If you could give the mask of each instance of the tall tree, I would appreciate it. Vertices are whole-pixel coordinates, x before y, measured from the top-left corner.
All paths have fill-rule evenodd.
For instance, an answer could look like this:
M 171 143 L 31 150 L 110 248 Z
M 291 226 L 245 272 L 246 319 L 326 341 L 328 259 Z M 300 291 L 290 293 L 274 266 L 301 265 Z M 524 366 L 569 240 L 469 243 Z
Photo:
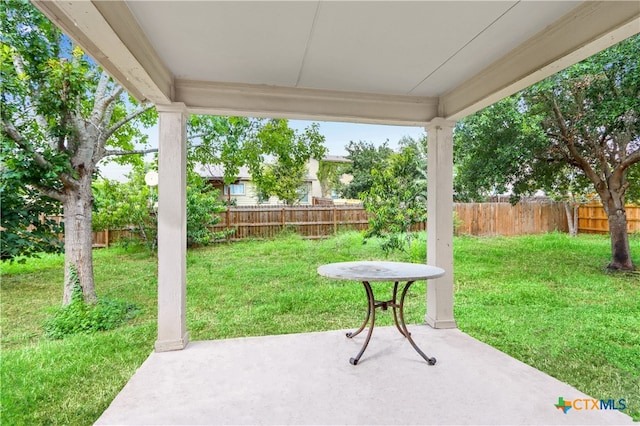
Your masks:
M 216 117 L 192 116 L 188 128 L 188 139 L 191 147 L 192 157 L 197 159 L 201 167 L 208 168 L 222 165 L 225 185 L 236 181 L 240 167 L 247 166 L 251 174 L 252 180 L 263 197 L 276 196 L 288 204 L 296 203 L 300 198 L 307 172 L 307 163 L 310 158 L 320 159 L 325 155 L 324 138 L 319 132 L 319 125 L 315 122 L 300 132 L 290 128 L 287 120 L 281 119 L 266 120 L 237 117 Z
M 2 49 L 1 77 L 4 85 L 2 93 L 2 139 L 8 148 L 4 153 L 7 167 L 20 173 L 23 184 L 37 189 L 40 194 L 61 203 L 63 209 L 65 230 L 65 276 L 63 304 L 71 302 L 73 282 L 69 277 L 72 270 L 76 272 L 85 302 L 94 302 L 96 298 L 94 283 L 92 249 L 92 216 L 93 200 L 91 184 L 99 162 L 106 157 L 146 153 L 154 150 L 135 150 L 135 145 L 145 137 L 136 124 L 141 123 L 149 125 L 156 121 L 152 105 L 139 106 L 101 69 L 28 2 L 3 0 L 0 10 Z
M 548 189 L 556 185 L 567 185 L 568 167 L 576 172 L 573 182 L 584 192 L 585 182 L 591 185 L 600 198 L 608 217 L 611 240 L 612 259 L 607 268 L 614 270 L 634 270 L 635 266 L 631 260 L 625 206 L 627 192 L 634 197 L 640 184 L 637 179 L 640 160 L 640 54 L 640 36 L 634 36 L 535 85 L 510 99 L 459 123 L 455 137 L 458 173 L 491 181 L 491 176 L 496 176 L 493 182 L 512 185 L 516 194 L 537 189 Z M 485 120 L 493 121 L 495 129 L 502 131 L 497 139 L 492 138 L 498 131 L 482 135 L 469 129 Z M 476 172 L 465 168 L 470 164 L 476 165 Z
M 411 244 L 412 234 L 411 226 L 425 221 L 427 217 L 427 182 L 425 177 L 426 171 L 426 139 L 415 141 L 411 139 L 403 139 L 400 152 L 391 154 L 384 163 L 377 165 L 371 172 L 372 184 L 369 189 L 361 194 L 365 208 L 370 215 L 369 222 L 369 228 L 365 234 L 365 238 L 377 236 L 383 239 L 382 247 L 385 251 L 408 248 Z
M 249 165 L 253 180 L 258 190 L 263 197 L 275 196 L 289 205 L 299 202 L 301 198 L 307 195 L 308 189 L 304 184 L 308 173 L 308 161 L 312 158 L 321 160 L 327 151 L 324 145 L 325 138 L 319 132 L 319 126 L 315 122 L 301 133 L 289 128 L 287 120 L 270 120 L 259 131 L 257 137 L 261 144 L 263 152 L 270 154 L 274 158 L 271 162 L 266 164 L 254 163 Z
M 459 122 L 456 128 L 454 143 L 454 154 L 456 171 L 454 181 L 455 199 L 463 202 L 484 200 L 488 195 L 512 194 L 511 203 L 517 202 L 522 195 L 530 195 L 541 189 L 556 200 L 565 202 L 567 221 L 571 235 L 577 234 L 577 208 L 589 198 L 588 194 L 593 192 L 593 187 L 588 179 L 565 163 L 547 161 L 548 142 L 541 126 L 539 117 L 527 112 L 520 96 L 513 96 L 502 100 Z
M 617 270 L 634 270 L 630 253 L 625 206 L 625 194 L 631 183 L 627 178 L 631 166 L 640 162 L 640 36 L 635 36 L 612 47 L 552 77 L 526 91 L 525 98 L 532 107 L 532 112 L 542 115 L 542 125 L 550 143 L 550 153 L 554 160 L 568 163 L 582 172 L 592 183 L 602 202 L 608 218 L 612 252 L 612 259 L 607 268 Z
M 355 142 L 351 140 L 345 148 L 348 154 L 346 158 L 351 161 L 347 166 L 344 172 L 354 177 L 350 182 L 339 189 L 339 191 L 344 198 L 358 199 L 361 193 L 368 191 L 371 187 L 373 183 L 373 178 L 370 172 L 383 163 L 394 152 L 388 145 L 388 141 L 377 147 L 374 144 L 363 141 Z
M 212 175 L 222 171 L 224 183 L 228 185 L 236 181 L 241 167 L 251 164 L 259 163 L 264 160 L 262 150 L 257 137 L 257 133 L 261 125 L 261 120 L 242 117 L 231 117 L 192 115 L 189 120 L 187 128 L 187 138 L 189 146 L 188 161 L 193 162 L 192 167 L 203 168 Z

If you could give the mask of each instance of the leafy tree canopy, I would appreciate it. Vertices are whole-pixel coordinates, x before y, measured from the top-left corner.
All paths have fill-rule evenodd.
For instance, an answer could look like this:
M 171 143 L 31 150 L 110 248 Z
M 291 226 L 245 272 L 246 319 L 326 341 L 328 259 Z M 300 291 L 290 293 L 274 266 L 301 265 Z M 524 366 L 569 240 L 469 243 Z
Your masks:
M 426 201 L 427 183 L 425 176 L 426 170 L 426 138 L 419 141 L 405 139 L 400 152 L 390 154 L 384 163 L 371 170 L 372 183 L 370 188 L 362 194 L 365 209 L 370 213 L 369 228 L 365 234 L 365 238 L 380 237 L 384 240 L 382 247 L 385 251 L 408 248 L 411 244 L 412 226 L 425 221 L 427 217 L 427 205 Z
M 349 183 L 341 187 L 339 191 L 344 198 L 348 198 L 355 199 L 359 198 L 360 194 L 369 190 L 373 183 L 373 179 L 371 171 L 383 164 L 393 151 L 388 145 L 388 141 L 377 147 L 373 144 L 362 141 L 355 142 L 351 140 L 345 148 L 348 153 L 347 158 L 351 161 L 345 169 L 345 173 L 349 174 L 353 176 L 353 180 Z
M 456 194 L 461 199 L 477 199 L 489 193 L 511 190 L 516 197 L 539 190 L 574 200 L 593 191 L 597 193 L 607 213 L 612 241 L 612 260 L 609 269 L 635 269 L 630 258 L 624 206 L 628 195 L 633 200 L 638 195 L 638 164 L 640 160 L 640 127 L 638 119 L 640 110 L 640 36 L 634 36 L 523 91 L 459 122 L 455 134 Z
M 282 119 L 266 120 L 235 117 L 192 116 L 188 129 L 188 137 L 191 147 L 191 157 L 206 169 L 222 165 L 225 185 L 236 181 L 241 166 L 247 166 L 262 197 L 276 196 L 288 204 L 292 204 L 299 201 L 306 176 L 308 160 L 312 158 L 320 160 L 325 155 L 324 138 L 319 132 L 319 125 L 315 123 L 300 132 L 290 128 L 287 120 Z

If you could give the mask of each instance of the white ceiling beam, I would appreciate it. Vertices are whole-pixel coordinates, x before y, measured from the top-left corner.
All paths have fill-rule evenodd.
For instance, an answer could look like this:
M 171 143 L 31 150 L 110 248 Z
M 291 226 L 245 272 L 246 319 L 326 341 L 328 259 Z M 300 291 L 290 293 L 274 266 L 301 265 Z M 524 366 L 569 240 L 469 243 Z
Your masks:
M 226 115 L 332 121 L 342 121 L 375 124 L 387 124 L 411 126 L 422 126 L 438 115 L 438 98 L 371 94 L 352 92 L 281 87 L 261 85 L 205 82 L 175 79 L 175 101 L 185 103 L 191 113 L 200 114 Z
M 105 70 L 135 98 L 140 102 L 171 103 L 173 75 L 159 58 L 124 2 L 109 2 L 33 0 L 33 4 L 99 63 Z
M 462 118 L 517 92 L 598 52 L 640 32 L 640 1 L 601 1 L 599 2 L 586 2 L 545 29 L 502 58 L 440 98 L 440 113 L 442 117 L 455 120 Z

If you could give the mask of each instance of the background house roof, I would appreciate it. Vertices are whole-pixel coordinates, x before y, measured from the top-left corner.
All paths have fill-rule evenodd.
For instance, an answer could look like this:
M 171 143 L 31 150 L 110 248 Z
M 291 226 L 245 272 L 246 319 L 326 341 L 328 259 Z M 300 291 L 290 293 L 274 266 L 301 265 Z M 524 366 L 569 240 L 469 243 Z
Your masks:
M 351 163 L 352 161 L 344 156 L 332 155 L 327 155 L 323 157 L 322 161 L 325 162 L 348 163 Z

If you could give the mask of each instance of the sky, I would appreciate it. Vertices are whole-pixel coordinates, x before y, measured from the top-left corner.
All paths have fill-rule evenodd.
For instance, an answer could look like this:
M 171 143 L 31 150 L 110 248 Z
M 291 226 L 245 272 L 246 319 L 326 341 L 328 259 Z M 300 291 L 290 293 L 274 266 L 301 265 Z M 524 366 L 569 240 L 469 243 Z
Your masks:
M 382 144 L 388 140 L 390 147 L 395 149 L 399 140 L 406 135 L 416 139 L 424 135 L 425 131 L 423 127 L 414 127 L 381 125 L 361 124 L 334 122 L 318 122 L 320 126 L 320 133 L 325 136 L 326 140 L 325 145 L 328 149 L 328 155 L 347 155 L 345 147 L 351 141 L 363 141 L 372 143 L 377 146 Z M 298 130 L 302 130 L 314 122 L 308 121 L 289 120 L 290 127 Z
M 376 146 L 382 145 L 385 141 L 389 141 L 388 145 L 393 149 L 397 148 L 397 143 L 402 137 L 407 136 L 417 139 L 425 134 L 424 127 L 415 127 L 348 123 L 338 122 L 325 122 L 317 121 L 320 127 L 320 133 L 325 136 L 325 145 L 328 150 L 328 155 L 347 155 L 345 148 L 350 141 L 361 141 L 372 143 Z M 126 174 L 130 172 L 130 167 L 111 164 L 100 166 L 103 177 L 122 181 L 126 181 Z M 289 126 L 300 132 L 313 123 L 313 121 L 289 120 Z M 152 147 L 158 147 L 158 128 L 155 126 L 149 130 L 149 142 Z

